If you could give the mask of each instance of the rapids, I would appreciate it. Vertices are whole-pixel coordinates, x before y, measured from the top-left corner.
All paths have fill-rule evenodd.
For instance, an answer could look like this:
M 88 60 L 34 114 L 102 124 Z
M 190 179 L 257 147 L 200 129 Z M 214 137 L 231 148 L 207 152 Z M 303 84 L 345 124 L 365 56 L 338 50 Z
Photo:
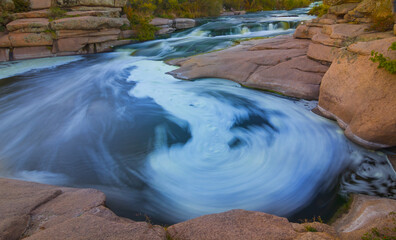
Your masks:
M 317 103 L 293 99 L 244 88 L 238 84 L 222 79 L 204 79 L 193 81 L 182 81 L 165 74 L 176 67 L 166 65 L 162 60 L 211 51 L 230 46 L 236 39 L 290 34 L 299 21 L 311 18 L 305 14 L 307 8 L 290 11 L 276 11 L 203 20 L 200 26 L 162 39 L 121 47 L 115 52 L 95 55 L 19 61 L 0 64 L 0 176 L 63 186 L 97 188 L 107 193 L 107 205 L 118 214 L 135 219 L 142 219 L 147 214 L 155 223 L 172 224 L 202 215 L 236 209 L 263 211 L 296 220 L 320 215 L 329 217 L 338 203 L 338 196 L 345 196 L 349 193 L 361 193 L 396 198 L 395 177 L 384 154 L 363 149 L 348 141 L 335 123 L 309 112 Z

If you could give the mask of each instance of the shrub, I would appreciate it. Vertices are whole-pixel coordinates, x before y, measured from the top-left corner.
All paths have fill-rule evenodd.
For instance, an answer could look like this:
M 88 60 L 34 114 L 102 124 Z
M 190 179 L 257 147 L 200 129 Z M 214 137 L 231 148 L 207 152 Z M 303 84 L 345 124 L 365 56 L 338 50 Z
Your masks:
M 15 7 L 14 12 L 25 12 L 30 11 L 30 1 L 28 0 L 13 0 Z
M 2 14 L 0 16 L 0 32 L 4 32 L 6 29 L 6 25 L 13 20 L 13 19 L 12 15 L 8 12 L 4 11 L 6 12 L 2 12 Z
M 315 6 L 310 10 L 308 14 L 311 15 L 315 15 L 319 17 L 321 17 L 326 14 L 327 14 L 330 6 L 322 4 L 321 5 Z
M 384 57 L 383 54 L 379 54 L 378 52 L 372 51 L 370 60 L 375 63 L 377 62 L 379 63 L 378 68 L 384 68 L 384 69 L 392 74 L 396 74 L 396 60 L 393 60 L 389 58 Z M 389 49 L 392 50 L 396 50 L 396 42 L 393 42 Z
M 58 7 L 51 7 L 49 10 L 49 19 L 52 19 L 53 20 L 61 18 L 66 16 L 66 10 L 64 10 Z
M 309 225 L 306 225 L 305 228 L 307 232 L 318 232 L 317 229 Z

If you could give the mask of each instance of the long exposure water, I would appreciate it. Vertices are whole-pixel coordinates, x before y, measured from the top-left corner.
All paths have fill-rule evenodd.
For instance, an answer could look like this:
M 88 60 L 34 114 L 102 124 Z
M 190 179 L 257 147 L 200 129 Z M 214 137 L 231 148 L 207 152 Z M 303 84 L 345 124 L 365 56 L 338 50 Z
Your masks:
M 307 8 L 290 11 L 277 11 L 202 20 L 201 26 L 162 39 L 123 47 L 112 53 L 0 63 L 0 176 L 63 186 L 98 188 L 106 193 L 108 206 L 122 216 L 139 219 L 147 215 L 157 223 L 172 224 L 202 215 L 234 209 L 256 210 L 287 217 L 294 220 L 316 216 L 330 216 L 337 204 L 337 196 L 355 192 L 396 198 L 395 175 L 383 153 L 366 150 L 356 146 L 345 138 L 341 129 L 333 122 L 309 112 L 316 103 L 282 97 L 244 88 L 237 84 L 223 79 L 204 79 L 193 81 L 178 80 L 165 73 L 177 68 L 165 64 L 162 60 L 205 52 L 231 46 L 235 39 L 286 34 L 292 33 L 299 21 L 311 18 L 305 15 Z

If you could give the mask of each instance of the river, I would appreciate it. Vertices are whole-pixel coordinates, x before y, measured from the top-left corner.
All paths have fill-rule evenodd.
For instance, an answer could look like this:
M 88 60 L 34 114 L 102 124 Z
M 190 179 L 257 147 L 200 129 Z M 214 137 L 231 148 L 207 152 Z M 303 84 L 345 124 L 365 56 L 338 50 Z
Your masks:
M 177 68 L 166 64 L 162 60 L 207 52 L 229 47 L 242 38 L 267 37 L 292 33 L 300 21 L 312 18 L 306 14 L 308 8 L 289 11 L 274 11 L 201 20 L 201 26 L 161 39 L 122 47 L 110 53 L 18 61 L 0 64 L 0 176 L 56 185 L 83 188 L 92 187 L 104 191 L 107 196 L 107 205 L 119 215 L 139 220 L 149 216 L 154 223 L 171 224 L 207 214 L 236 209 L 256 210 L 287 217 L 293 221 L 318 216 L 328 219 L 340 203 L 340 197 L 352 192 L 396 198 L 395 176 L 384 153 L 366 150 L 355 145 L 345 138 L 341 129 L 333 122 L 313 114 L 310 110 L 317 103 L 283 97 L 268 93 L 244 88 L 236 83 L 221 79 L 202 79 L 194 81 L 181 81 L 165 73 Z

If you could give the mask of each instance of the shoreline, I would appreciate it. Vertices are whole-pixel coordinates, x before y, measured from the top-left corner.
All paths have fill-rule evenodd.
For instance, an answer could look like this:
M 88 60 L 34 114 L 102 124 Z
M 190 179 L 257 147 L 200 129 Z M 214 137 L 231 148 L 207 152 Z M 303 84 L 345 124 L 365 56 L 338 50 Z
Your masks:
M 137 222 L 117 216 L 105 206 L 105 196 L 102 192 L 92 189 L 78 189 L 41 184 L 9 179 L 0 178 L 1 187 L 0 192 L 0 239 L 12 240 L 17 239 L 134 239 L 226 239 L 240 239 L 248 236 L 253 239 L 261 238 L 284 239 L 359 239 L 366 233 L 370 233 L 371 228 L 376 227 L 381 232 L 387 227 L 391 226 L 392 211 L 396 211 L 396 200 L 360 195 L 353 195 L 350 202 L 342 208 L 343 212 L 332 225 L 323 224 L 320 218 L 300 223 L 293 223 L 284 218 L 259 212 L 240 210 L 232 210 L 222 213 L 206 215 L 167 227 L 152 225 L 149 221 L 143 222 Z

